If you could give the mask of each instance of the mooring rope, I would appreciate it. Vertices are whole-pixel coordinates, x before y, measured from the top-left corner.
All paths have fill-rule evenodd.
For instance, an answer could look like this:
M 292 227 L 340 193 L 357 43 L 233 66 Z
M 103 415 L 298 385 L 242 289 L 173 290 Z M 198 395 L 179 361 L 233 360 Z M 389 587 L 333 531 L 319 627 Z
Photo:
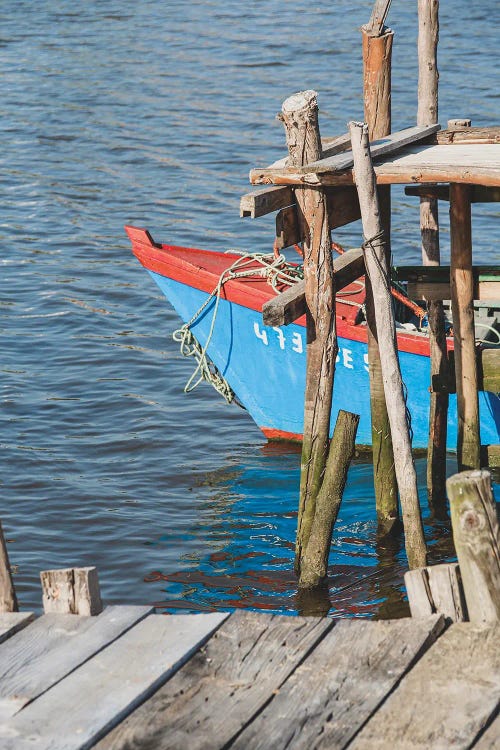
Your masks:
M 243 281 L 265 278 L 276 292 L 279 285 L 291 285 L 303 278 L 302 267 L 288 263 L 282 254 L 250 253 L 231 250 L 226 252 L 237 253 L 241 255 L 232 265 L 223 271 L 214 289 L 188 322 L 173 333 L 173 339 L 180 344 L 180 351 L 183 356 L 194 358 L 197 363 L 196 368 L 189 378 L 184 388 L 185 393 L 191 392 L 203 381 L 210 383 L 225 399 L 227 403 L 235 402 L 239 403 L 232 388 L 207 354 L 207 351 L 213 336 L 221 295 L 224 286 L 228 281 L 236 279 Z M 191 328 L 210 304 L 214 299 L 215 302 L 206 343 L 203 348 L 192 332 Z

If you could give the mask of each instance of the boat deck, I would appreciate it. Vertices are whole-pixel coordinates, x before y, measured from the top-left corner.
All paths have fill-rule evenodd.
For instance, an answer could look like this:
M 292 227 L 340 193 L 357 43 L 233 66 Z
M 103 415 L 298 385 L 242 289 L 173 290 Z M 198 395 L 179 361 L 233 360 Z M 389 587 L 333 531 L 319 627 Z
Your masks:
M 247 612 L 163 616 L 141 606 L 110 606 L 97 617 L 51 614 L 35 619 L 29 613 L 0 615 L 0 746 L 5 750 L 98 748 L 104 750 L 127 748 L 368 748 L 495 748 L 500 743 L 500 625 L 484 627 L 465 622 L 445 628 L 442 616 L 388 621 L 293 617 Z

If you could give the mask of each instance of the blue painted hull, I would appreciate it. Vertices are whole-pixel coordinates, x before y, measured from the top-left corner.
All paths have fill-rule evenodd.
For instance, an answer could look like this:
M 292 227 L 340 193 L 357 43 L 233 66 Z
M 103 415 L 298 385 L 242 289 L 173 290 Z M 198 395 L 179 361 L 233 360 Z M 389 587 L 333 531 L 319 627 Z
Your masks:
M 260 428 L 270 437 L 300 436 L 303 430 L 303 403 L 305 384 L 306 346 L 306 331 L 304 327 L 294 324 L 281 328 L 263 327 L 261 314 L 252 309 L 220 299 L 215 328 L 207 353 L 228 382 L 240 401 Z M 356 440 L 359 445 L 371 445 L 369 386 L 366 344 L 350 339 L 338 337 L 339 353 L 336 367 L 332 419 L 335 421 L 339 408 L 357 413 L 361 416 Z M 426 448 L 428 439 L 429 397 L 429 357 L 400 351 L 400 361 L 403 378 L 408 390 L 408 405 L 411 416 L 414 448 Z M 207 297 L 207 293 L 154 272 L 148 271 L 184 322 L 188 322 Z M 481 444 L 495 444 L 500 442 L 500 399 L 498 394 L 479 392 Z M 212 302 L 192 327 L 193 333 L 203 347 L 210 331 L 214 302 Z M 448 444 L 449 450 L 455 450 L 457 438 L 456 413 L 456 395 L 450 395 Z

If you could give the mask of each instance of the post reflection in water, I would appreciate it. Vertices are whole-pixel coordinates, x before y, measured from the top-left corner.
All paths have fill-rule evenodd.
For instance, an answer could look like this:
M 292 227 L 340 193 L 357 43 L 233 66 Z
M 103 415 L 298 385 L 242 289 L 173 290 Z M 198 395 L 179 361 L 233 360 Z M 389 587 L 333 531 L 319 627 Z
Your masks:
M 385 618 L 407 616 L 409 612 L 404 591 L 403 576 L 407 566 L 402 533 L 378 538 L 372 488 L 372 468 L 369 458 L 358 458 L 353 461 L 333 537 L 328 580 L 317 592 L 298 590 L 293 568 L 300 467 L 300 448 L 290 444 L 268 444 L 246 456 L 244 464 L 222 468 L 199 477 L 196 489 L 204 495 L 193 527 L 185 532 L 191 538 L 189 546 L 193 550 L 193 540 L 199 540 L 199 552 L 181 556 L 182 569 L 166 571 L 154 570 L 143 579 L 151 586 L 151 599 L 156 607 L 166 612 L 183 611 L 208 611 L 238 608 L 260 609 L 278 613 Z M 427 541 L 430 546 L 430 558 L 433 564 L 453 557 L 453 547 L 446 524 L 430 516 L 425 503 L 425 459 L 417 459 Z M 168 534 L 161 537 L 162 544 L 169 544 Z

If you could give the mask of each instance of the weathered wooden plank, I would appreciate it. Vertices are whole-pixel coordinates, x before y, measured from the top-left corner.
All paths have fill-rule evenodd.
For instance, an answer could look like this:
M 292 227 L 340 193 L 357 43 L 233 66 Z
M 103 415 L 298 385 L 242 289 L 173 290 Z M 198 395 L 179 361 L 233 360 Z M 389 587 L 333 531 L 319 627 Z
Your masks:
M 452 144 L 471 143 L 480 144 L 491 144 L 500 143 L 500 126 L 478 127 L 462 127 L 456 128 L 452 127 L 439 131 L 434 137 L 435 141 L 439 144 L 447 145 Z
M 498 715 L 484 733 L 472 747 L 476 750 L 497 750 L 500 746 L 500 715 Z
M 237 611 L 230 618 L 198 653 L 163 687 L 149 700 L 99 743 L 96 750 L 119 750 L 123 748 L 158 747 L 164 750 L 188 747 L 192 750 L 223 747 L 259 712 L 316 643 L 333 625 L 333 621 L 328 619 L 275 616 L 258 613 Z
M 0 721 L 16 713 L 27 703 L 43 693 L 85 661 L 117 638 L 151 612 L 151 608 L 140 606 L 113 606 L 106 609 L 99 617 L 88 617 L 63 614 L 47 614 L 38 619 L 0 647 Z
M 419 281 L 408 283 L 408 294 L 411 299 L 428 301 L 439 300 L 449 300 L 451 297 L 451 286 L 449 282 L 442 282 Z M 500 281 L 486 281 L 476 282 L 473 287 L 473 297 L 474 301 L 486 301 L 497 302 L 500 298 Z
M 269 187 L 247 193 L 240 198 L 240 217 L 247 217 L 256 218 L 272 212 L 295 203 L 292 189 L 287 187 Z
M 272 326 L 288 325 L 305 313 L 306 308 L 305 295 L 305 285 L 303 281 L 299 282 L 267 302 L 263 306 L 263 321 L 265 325 Z M 333 270 L 335 275 L 336 291 L 340 290 L 364 274 L 364 256 L 361 248 L 354 248 L 335 258 L 333 262 Z
M 260 715 L 246 728 L 231 747 L 235 750 L 299 749 L 344 748 L 373 713 L 415 661 L 431 646 L 444 627 L 443 619 L 435 615 L 423 620 L 404 619 L 392 621 L 342 620 L 322 641 L 315 650 L 291 676 Z
M 0 613 L 0 643 L 6 640 L 30 623 L 34 618 L 34 612 L 10 612 L 8 613 Z
M 260 182 L 268 176 L 270 181 L 274 181 L 270 178 L 278 176 L 299 175 L 333 173 L 342 172 L 353 167 L 352 149 L 343 153 L 334 155 L 300 166 L 293 165 L 279 168 L 273 166 L 266 169 L 253 169 L 250 173 L 250 179 L 251 183 Z M 431 125 L 427 126 L 413 126 L 373 141 L 370 145 L 372 157 L 374 159 L 396 153 L 408 146 L 419 142 L 427 138 L 439 130 L 440 125 Z
M 452 747 L 457 750 L 468 748 L 497 710 L 500 699 L 500 626 L 484 627 L 469 623 L 457 623 L 451 626 L 403 679 L 397 688 L 349 746 L 349 750 L 385 750 L 389 747 L 417 750 L 447 750 Z
M 494 187 L 500 186 L 500 144 L 461 144 L 457 145 L 423 145 L 405 148 L 400 154 L 386 156 L 380 163 L 374 165 L 375 172 L 378 184 L 427 183 L 451 182 L 468 185 L 477 184 Z M 352 168 L 341 172 L 336 171 L 301 173 L 280 171 L 265 173 L 260 170 L 252 170 L 250 175 L 253 184 L 300 185 L 312 185 L 324 187 L 353 184 L 354 180 Z
M 171 616 L 151 615 L 140 622 L 9 720 L 0 722 L 0 744 L 3 750 L 22 750 L 26 748 L 72 750 L 89 747 L 162 684 L 178 669 L 226 618 L 226 614 L 172 615 Z
M 406 195 L 434 198 L 440 200 L 449 201 L 449 185 L 442 185 L 425 184 L 421 185 L 413 185 L 404 187 Z M 500 202 L 500 187 L 490 187 L 479 185 L 473 185 L 471 188 L 471 203 L 485 203 Z

